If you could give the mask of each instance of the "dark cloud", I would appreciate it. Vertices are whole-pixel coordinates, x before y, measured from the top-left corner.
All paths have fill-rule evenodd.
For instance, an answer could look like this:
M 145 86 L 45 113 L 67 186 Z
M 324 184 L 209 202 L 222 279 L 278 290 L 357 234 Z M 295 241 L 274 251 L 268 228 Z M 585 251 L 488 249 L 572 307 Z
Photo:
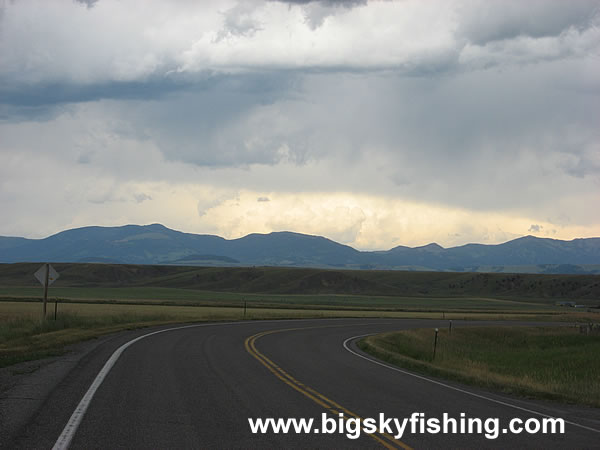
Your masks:
M 98 1 L 99 0 L 73 0 L 76 2 L 84 5 L 88 8 L 92 8 Z
M 0 123 L 19 123 L 19 122 L 32 120 L 41 122 L 50 120 L 54 118 L 64 110 L 64 106 L 55 104 L 49 105 L 28 106 L 8 104 L 2 104 L 0 99 Z
M 540 230 L 544 227 L 537 224 L 532 224 L 528 230 L 528 232 L 540 232 Z
M 188 162 L 200 166 L 218 167 L 229 166 L 243 166 L 254 163 L 274 164 L 283 160 L 297 160 L 301 158 L 294 153 L 287 154 L 281 150 L 286 141 L 287 128 L 281 128 L 282 114 L 272 112 L 277 110 L 273 105 L 298 95 L 298 75 L 286 71 L 223 76 L 209 89 L 190 87 L 186 90 L 165 97 L 159 102 L 150 102 L 142 109 L 133 108 L 131 114 L 124 112 L 135 129 L 145 129 L 145 135 L 155 141 L 167 160 Z
M 134 199 L 136 202 L 137 203 L 142 203 L 147 200 L 152 200 L 152 198 L 151 196 L 144 193 L 134 194 Z
M 281 3 L 298 4 L 304 5 L 312 3 L 319 3 L 323 5 L 330 6 L 336 6 L 353 7 L 357 5 L 362 5 L 367 4 L 367 0 L 270 0 L 272 1 L 276 1 Z
M 257 200 L 257 202 L 270 202 L 270 199 L 267 197 L 258 197 Z
M 65 105 L 89 102 L 107 99 L 130 100 L 150 100 L 157 99 L 169 93 L 184 89 L 182 85 L 170 83 L 150 83 L 137 81 L 135 82 L 122 82 L 81 85 L 65 83 L 47 84 L 41 84 L 30 86 L 13 86 L 6 84 L 0 86 L 0 122 L 19 122 L 25 120 L 45 121 L 50 120 L 63 112 Z
M 92 162 L 92 158 L 93 156 L 92 152 L 84 152 L 86 153 L 81 153 L 77 159 L 77 163 L 80 164 L 89 164 Z
M 588 148 L 578 148 L 562 153 L 562 158 L 558 165 L 565 173 L 570 175 L 570 176 L 583 179 L 587 176 L 593 176 L 600 173 L 600 162 L 597 156 L 599 154 L 600 146 L 596 143 L 600 141 L 600 133 L 596 133 L 595 142 L 592 144 L 588 144 Z M 583 142 L 581 146 L 585 146 Z
M 484 0 L 471 2 L 459 9 L 462 14 L 459 29 L 459 33 L 471 42 L 478 45 L 484 45 L 490 42 L 510 39 L 520 36 L 526 36 L 536 38 L 559 35 L 564 31 L 572 27 L 580 30 L 593 26 L 594 22 L 598 17 L 600 6 L 600 0 L 529 0 L 525 2 L 518 0 L 495 1 Z
M 324 22 L 326 18 L 337 13 L 340 8 L 348 10 L 358 6 L 366 5 L 368 0 L 273 0 L 283 3 L 301 5 L 305 7 L 305 22 L 312 30 L 319 28 Z
M 82 84 L 69 82 L 53 83 L 22 84 L 13 80 L 5 80 L 0 83 L 0 104 L 17 107 L 32 108 L 68 103 L 88 102 L 103 99 L 120 99 L 124 100 L 147 99 L 156 99 L 166 94 L 188 88 L 192 85 L 196 88 L 209 88 L 218 81 L 208 74 L 203 80 L 198 78 L 194 81 L 177 80 L 166 78 L 159 78 L 144 80 L 123 82 L 113 81 L 96 83 Z
M 256 96 L 256 103 L 270 103 L 281 96 L 282 91 L 290 92 L 298 82 L 301 73 L 286 71 L 255 72 L 248 74 L 229 74 L 206 71 L 198 74 L 157 76 L 148 79 L 122 82 L 113 81 L 83 84 L 69 82 L 25 84 L 10 79 L 0 80 L 0 119 L 8 118 L 12 115 L 22 118 L 43 115 L 49 109 L 63 104 L 88 102 L 107 99 L 116 100 L 157 100 L 169 95 L 181 92 L 214 92 L 239 96 L 241 103 L 247 95 Z
M 253 35 L 258 31 L 262 29 L 260 22 L 253 17 L 252 14 L 256 7 L 251 3 L 241 2 L 223 13 L 224 21 L 223 27 L 217 35 L 217 41 L 225 39 L 229 36 L 242 36 L 249 37 Z

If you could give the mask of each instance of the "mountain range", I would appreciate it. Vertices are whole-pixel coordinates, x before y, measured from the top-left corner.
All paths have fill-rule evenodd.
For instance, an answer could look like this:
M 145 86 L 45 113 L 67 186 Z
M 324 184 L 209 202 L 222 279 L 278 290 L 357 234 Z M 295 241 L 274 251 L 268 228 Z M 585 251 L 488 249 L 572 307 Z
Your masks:
M 131 225 L 116 227 L 101 227 L 93 226 L 67 230 L 43 239 L 28 239 L 20 237 L 0 237 L 0 263 L 29 262 L 84 262 L 212 266 L 274 266 L 329 267 L 355 269 L 381 269 L 492 272 L 557 273 L 600 273 L 600 238 L 575 239 L 567 241 L 527 236 L 497 245 L 469 244 L 451 248 L 444 248 L 435 243 L 415 248 L 399 246 L 386 251 L 361 251 L 322 237 L 289 232 L 275 232 L 267 234 L 251 234 L 241 238 L 228 240 L 218 236 L 193 234 L 176 231 L 159 224 L 141 226 Z

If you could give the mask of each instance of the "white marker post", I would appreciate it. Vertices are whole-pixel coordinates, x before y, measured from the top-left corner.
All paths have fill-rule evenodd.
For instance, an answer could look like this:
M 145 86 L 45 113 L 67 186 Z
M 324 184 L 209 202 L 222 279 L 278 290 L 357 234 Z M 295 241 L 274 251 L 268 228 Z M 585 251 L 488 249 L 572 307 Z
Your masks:
M 49 285 L 53 283 L 59 276 L 58 272 L 49 264 L 47 263 L 42 266 L 34 273 L 34 277 L 41 283 L 44 288 L 43 303 L 43 313 L 42 320 L 46 320 L 47 306 L 47 299 L 48 289 Z

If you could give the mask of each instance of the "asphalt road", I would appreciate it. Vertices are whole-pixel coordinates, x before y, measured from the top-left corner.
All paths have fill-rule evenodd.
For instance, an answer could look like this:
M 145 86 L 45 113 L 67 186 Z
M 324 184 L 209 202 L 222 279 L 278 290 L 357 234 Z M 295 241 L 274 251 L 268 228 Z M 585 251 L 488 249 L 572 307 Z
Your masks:
M 344 433 L 320 434 L 252 434 L 247 418 L 313 418 L 319 429 L 323 412 L 336 419 L 341 412 L 346 417 L 378 418 L 382 412 L 388 418 L 405 418 L 414 413 L 424 413 L 425 418 L 441 418 L 444 413 L 454 418 L 498 418 L 502 428 L 513 418 L 543 418 L 521 408 L 564 419 L 600 431 L 600 410 L 506 397 L 452 383 L 438 384 L 373 363 L 348 351 L 342 343 L 352 336 L 417 327 L 447 326 L 447 322 L 419 320 L 341 319 L 336 320 L 261 321 L 191 327 L 152 335 L 133 344 L 124 351 L 97 391 L 71 442 L 71 448 L 366 448 L 600 448 L 600 433 L 567 423 L 565 435 L 500 434 L 497 439 L 488 439 L 481 435 L 457 434 L 412 434 L 408 430 L 400 440 L 378 434 L 349 439 Z M 45 400 L 40 410 L 8 445 L 12 448 L 51 448 L 98 372 L 117 347 L 148 330 L 120 335 L 99 346 L 75 365 Z

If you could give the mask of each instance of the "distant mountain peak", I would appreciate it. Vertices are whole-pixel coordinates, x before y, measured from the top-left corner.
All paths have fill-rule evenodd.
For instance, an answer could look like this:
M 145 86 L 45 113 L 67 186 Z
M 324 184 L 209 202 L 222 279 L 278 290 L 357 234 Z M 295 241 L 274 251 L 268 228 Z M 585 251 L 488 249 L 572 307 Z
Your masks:
M 550 238 L 543 238 L 532 235 L 526 235 L 519 238 L 514 239 L 513 241 L 531 241 L 548 239 Z
M 158 223 L 154 223 L 152 224 L 146 225 L 143 227 L 154 229 L 164 230 L 175 231 L 171 229 L 170 229 L 162 224 Z
M 442 246 L 436 243 L 430 243 L 428 244 L 420 247 L 416 247 L 416 249 L 420 249 L 424 250 L 438 252 L 436 251 L 441 251 L 446 250 Z

